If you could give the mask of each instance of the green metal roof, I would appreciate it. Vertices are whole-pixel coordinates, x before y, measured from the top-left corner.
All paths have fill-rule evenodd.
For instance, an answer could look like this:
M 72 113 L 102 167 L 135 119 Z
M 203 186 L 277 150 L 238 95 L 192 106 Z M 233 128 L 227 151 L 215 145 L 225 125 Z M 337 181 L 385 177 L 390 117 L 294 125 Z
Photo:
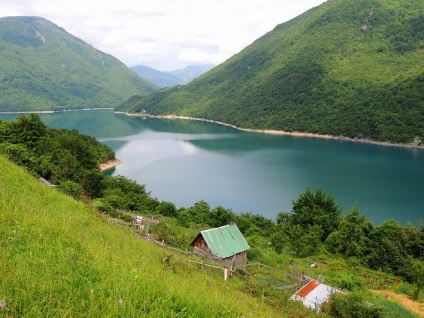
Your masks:
M 201 235 L 202 235 L 212 253 L 217 256 L 221 258 L 226 258 L 245 251 L 251 248 L 250 247 L 241 233 L 236 224 L 233 223 L 217 228 L 201 231 Z

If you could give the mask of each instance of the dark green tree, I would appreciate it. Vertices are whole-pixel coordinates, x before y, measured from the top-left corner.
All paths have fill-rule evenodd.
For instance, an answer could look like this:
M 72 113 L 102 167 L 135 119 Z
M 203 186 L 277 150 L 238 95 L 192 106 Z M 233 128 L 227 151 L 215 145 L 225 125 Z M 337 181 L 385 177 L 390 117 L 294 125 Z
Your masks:
M 163 214 L 165 216 L 172 217 L 176 217 L 177 215 L 177 210 L 175 204 L 174 204 L 170 202 L 162 201 L 157 206 L 155 210 L 155 213 L 159 214 Z
M 217 227 L 229 224 L 235 220 L 235 216 L 233 212 L 229 209 L 226 209 L 220 206 L 219 206 L 215 208 L 210 212 L 209 223 L 212 227 Z
M 366 261 L 371 268 L 383 270 L 390 273 L 399 274 L 401 269 L 404 265 L 404 261 L 406 256 L 406 253 L 404 248 L 405 240 L 404 230 L 402 225 L 393 220 L 387 220 L 381 225 L 375 228 L 370 234 L 370 244 L 369 253 L 366 257 Z
M 180 209 L 177 214 L 177 220 L 182 226 L 189 227 L 189 226 L 197 228 L 209 224 L 210 220 L 210 208 L 209 204 L 204 201 L 199 201 L 193 206 L 189 208 L 185 209 Z
M 369 235 L 374 229 L 373 224 L 367 220 L 365 215 L 360 215 L 358 207 L 355 207 L 341 220 L 339 229 L 331 233 L 327 238 L 325 242 L 329 251 L 336 253 L 340 253 L 348 257 L 356 256 L 357 257 L 362 257 L 367 254 L 370 243 Z
M 424 264 L 421 260 L 415 259 L 411 257 L 408 257 L 404 262 L 403 268 L 401 270 L 402 276 L 404 277 L 410 282 L 416 285 L 416 289 L 414 295 L 415 300 L 418 300 L 420 292 L 424 289 Z
M 1 143 L 0 146 L 0 153 L 2 154 L 11 161 L 18 165 L 23 166 L 30 168 L 32 164 L 32 159 L 30 154 L 27 149 L 23 144 Z
M 309 226 L 317 226 L 321 228 L 321 233 L 320 238 L 321 242 L 325 241 L 332 232 L 338 229 L 341 218 L 341 208 L 335 203 L 332 194 L 327 195 L 320 187 L 314 192 L 308 188 L 296 201 L 293 201 L 292 214 L 290 217 L 290 225 L 299 225 L 303 230 L 307 230 Z
M 92 199 L 101 197 L 101 195 L 104 189 L 104 177 L 102 173 L 96 170 L 89 170 L 85 172 L 84 171 L 82 178 L 82 187 L 85 194 Z
M 38 140 L 44 136 L 47 131 L 47 127 L 41 119 L 39 115 L 33 113 L 28 116 L 24 114 L 18 115 L 17 120 L 12 126 L 14 137 L 13 143 L 22 143 L 30 148 L 34 148 Z

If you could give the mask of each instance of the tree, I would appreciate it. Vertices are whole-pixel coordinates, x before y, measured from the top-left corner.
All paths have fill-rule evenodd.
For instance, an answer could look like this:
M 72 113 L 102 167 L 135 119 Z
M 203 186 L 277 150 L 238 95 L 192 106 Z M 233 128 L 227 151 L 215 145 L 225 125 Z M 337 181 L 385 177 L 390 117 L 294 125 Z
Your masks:
M 102 192 L 104 189 L 104 177 L 102 173 L 98 171 L 94 170 L 90 170 L 83 174 L 82 183 L 83 191 L 84 191 L 86 195 L 93 199 L 93 198 L 97 198 L 101 197 Z
M 159 203 L 155 210 L 155 212 L 159 214 L 163 214 L 165 216 L 172 217 L 176 217 L 177 213 L 177 210 L 174 203 L 168 202 L 163 201 Z
M 374 227 L 371 222 L 367 220 L 365 215 L 360 215 L 358 207 L 354 207 L 341 221 L 338 230 L 331 233 L 327 238 L 325 242 L 327 247 L 331 252 L 340 253 L 348 257 L 354 256 L 359 257 L 366 255 L 370 243 L 369 238 L 370 233 L 373 231 Z
M 291 215 L 291 213 L 281 212 L 277 214 L 276 223 L 279 224 L 289 224 L 291 220 L 290 221 Z
M 381 225 L 375 228 L 370 234 L 370 249 L 369 253 L 366 257 L 367 262 L 370 267 L 374 269 L 381 269 L 387 272 L 398 274 L 400 270 L 403 266 L 406 255 L 405 250 L 403 247 L 405 243 L 403 227 L 402 225 L 393 220 L 387 220 Z
M 405 239 L 405 243 L 404 247 L 407 253 L 418 259 L 424 259 L 424 222 L 422 221 L 420 225 L 419 230 L 411 224 L 407 224 L 406 228 L 404 229 Z
M 113 189 L 116 188 L 120 189 L 124 193 L 146 194 L 145 187 L 144 185 L 139 185 L 136 181 L 129 179 L 124 176 L 118 175 L 119 176 L 107 177 L 105 179 L 105 187 L 109 189 Z
M 409 257 L 405 260 L 403 268 L 401 270 L 402 275 L 410 282 L 416 285 L 418 287 L 417 288 L 414 294 L 414 299 L 418 300 L 421 290 L 423 290 L 424 286 L 424 263 L 420 260 L 414 259 L 411 257 Z
M 31 166 L 32 160 L 28 151 L 26 147 L 22 144 L 1 143 L 0 146 L 0 153 L 4 154 L 6 158 L 18 165 L 24 166 L 29 168 Z
M 314 192 L 308 188 L 305 193 L 301 194 L 297 200 L 293 201 L 292 214 L 288 222 L 292 225 L 299 225 L 305 230 L 310 226 L 319 226 L 322 231 L 320 238 L 321 242 L 325 241 L 328 236 L 334 231 L 338 229 L 341 218 L 341 208 L 336 204 L 331 194 L 327 195 L 320 187 Z
M 23 143 L 30 148 L 34 148 L 35 145 L 38 140 L 45 135 L 47 131 L 47 127 L 41 119 L 37 114 L 32 113 L 28 116 L 21 114 L 18 116 L 17 121 L 13 126 L 13 130 L 15 137 L 14 143 Z
M 191 225 L 198 227 L 207 224 L 210 220 L 210 208 L 209 204 L 204 201 L 199 201 L 192 207 L 185 209 L 180 209 L 177 214 L 177 219 L 179 223 L 183 226 L 187 227 Z
M 235 216 L 233 212 L 229 209 L 226 209 L 220 206 L 218 206 L 211 211 L 210 216 L 210 220 L 209 222 L 211 226 L 216 227 L 222 226 L 230 223 L 234 221 L 235 220 Z

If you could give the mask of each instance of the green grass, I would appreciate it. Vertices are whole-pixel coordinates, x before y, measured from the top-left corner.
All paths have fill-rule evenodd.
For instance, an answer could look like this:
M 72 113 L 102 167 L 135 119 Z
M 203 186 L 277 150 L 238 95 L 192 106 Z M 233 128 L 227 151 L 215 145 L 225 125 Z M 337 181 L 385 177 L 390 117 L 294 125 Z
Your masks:
M 388 318 L 417 318 L 419 317 L 410 312 L 400 305 L 396 303 L 383 298 L 376 298 L 376 299 L 373 303 L 386 309 Z
M 4 300 L 7 305 L 0 309 L 0 317 L 211 317 L 316 317 L 317 314 L 307 309 L 300 303 L 289 300 L 294 289 L 281 291 L 272 286 L 275 280 L 284 281 L 284 273 L 297 269 L 313 277 L 324 275 L 328 284 L 338 287 L 342 283 L 360 292 L 379 287 L 394 288 L 399 282 L 394 278 L 327 255 L 320 255 L 310 259 L 296 259 L 287 255 L 278 255 L 267 248 L 257 248 L 257 256 L 262 262 L 280 269 L 279 271 L 252 267 L 252 272 L 258 272 L 258 277 L 270 282 L 264 285 L 258 279 L 237 275 L 224 282 L 222 271 L 200 267 L 185 260 L 192 257 L 159 247 L 138 237 L 127 227 L 109 221 L 88 204 L 76 201 L 53 188 L 45 186 L 22 168 L 16 166 L 0 156 L 0 269 L 0 305 Z M 185 231 L 172 222 L 160 227 L 158 233 L 169 231 L 177 246 L 188 242 L 198 231 Z M 385 299 L 376 301 L 395 317 L 415 317 L 402 313 L 404 309 Z M 309 269 L 309 262 L 320 263 L 317 269 Z M 371 296 L 365 298 L 374 303 L 375 299 Z M 327 318 L 329 314 L 323 313 L 318 317 Z
M 221 273 L 202 271 L 195 265 L 185 262 L 182 256 L 170 252 L 138 238 L 127 228 L 114 225 L 88 205 L 75 201 L 56 190 L 45 186 L 22 169 L 16 167 L 0 156 L 0 247 L 0 300 L 6 301 L 6 306 L 0 310 L 0 316 L 8 317 L 216 317 L 286 317 L 291 313 L 307 315 L 311 314 L 296 303 L 289 302 L 282 309 L 278 301 L 272 302 L 258 296 L 258 288 L 248 289 L 244 281 L 237 278 L 224 282 Z M 169 261 L 163 262 L 166 257 Z

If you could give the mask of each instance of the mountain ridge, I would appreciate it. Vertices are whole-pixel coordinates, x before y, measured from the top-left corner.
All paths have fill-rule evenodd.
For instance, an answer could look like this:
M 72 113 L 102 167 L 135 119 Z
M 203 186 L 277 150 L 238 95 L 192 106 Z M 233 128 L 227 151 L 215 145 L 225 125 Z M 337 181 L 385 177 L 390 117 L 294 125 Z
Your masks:
M 48 20 L 40 17 L 8 17 L 0 19 L 0 88 L 0 110 L 5 111 L 57 110 L 81 108 L 113 107 L 135 94 L 142 95 L 151 93 L 158 88 L 137 76 L 119 60 L 110 55 L 100 51 Z
M 279 25 L 225 62 L 183 87 L 177 87 L 142 98 L 130 107 L 118 107 L 117 110 L 132 112 L 144 111 L 153 115 L 177 115 L 211 119 L 248 129 L 292 131 L 401 143 L 421 142 L 424 138 L 424 91 L 422 85 L 424 78 L 424 65 L 422 57 L 424 46 L 423 2 L 384 0 L 360 0 L 353 3 L 340 0 L 329 0 L 324 3 L 285 23 Z
M 138 75 L 152 83 L 162 88 L 185 84 L 198 77 L 212 68 L 213 68 L 213 64 L 206 64 L 202 65 L 189 65 L 184 68 L 171 71 L 160 71 L 145 65 L 135 65 L 130 68 L 138 74 Z

